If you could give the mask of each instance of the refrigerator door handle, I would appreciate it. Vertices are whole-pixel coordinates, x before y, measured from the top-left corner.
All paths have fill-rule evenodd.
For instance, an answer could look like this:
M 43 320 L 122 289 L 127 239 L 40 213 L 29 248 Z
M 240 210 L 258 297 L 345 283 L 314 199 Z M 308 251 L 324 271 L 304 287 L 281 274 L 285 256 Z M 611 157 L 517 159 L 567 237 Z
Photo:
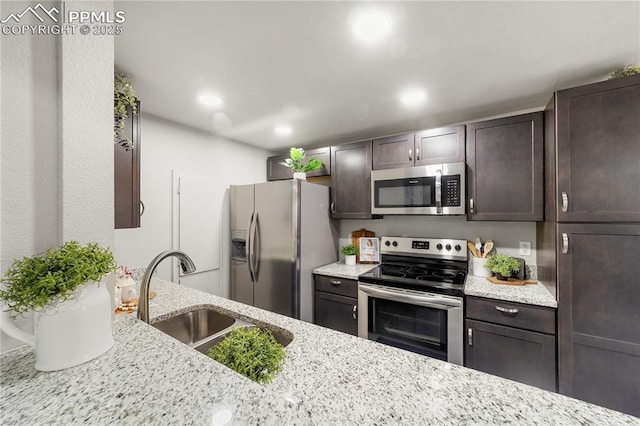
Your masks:
M 252 239 L 255 213 L 252 210 L 247 228 L 248 232 L 247 240 L 246 251 L 247 266 L 249 271 L 250 277 L 252 282 L 255 282 L 255 277 L 253 269 L 253 255 L 254 257 L 253 248 L 254 243 Z
M 259 256 L 260 252 L 260 226 L 258 213 L 256 212 L 254 216 L 254 225 L 252 239 L 253 237 L 252 245 L 253 259 L 253 268 L 254 282 L 257 283 L 259 278 L 260 260 Z

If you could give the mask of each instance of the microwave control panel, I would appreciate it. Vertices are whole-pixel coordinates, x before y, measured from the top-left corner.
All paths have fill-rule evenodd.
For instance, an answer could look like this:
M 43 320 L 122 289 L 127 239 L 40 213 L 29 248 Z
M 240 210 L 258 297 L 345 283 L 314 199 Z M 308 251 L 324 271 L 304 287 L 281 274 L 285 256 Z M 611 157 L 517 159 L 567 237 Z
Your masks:
M 451 175 L 447 176 L 442 176 L 442 188 L 443 194 L 442 200 L 443 206 L 460 206 L 460 175 Z

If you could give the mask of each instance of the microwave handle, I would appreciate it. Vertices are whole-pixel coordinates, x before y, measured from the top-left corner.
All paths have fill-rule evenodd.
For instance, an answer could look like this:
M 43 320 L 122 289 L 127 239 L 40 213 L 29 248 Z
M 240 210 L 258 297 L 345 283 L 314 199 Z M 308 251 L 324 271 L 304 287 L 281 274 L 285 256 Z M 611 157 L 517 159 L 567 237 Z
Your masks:
M 435 192 L 435 196 L 436 212 L 438 214 L 442 214 L 442 172 L 439 168 L 436 172 Z

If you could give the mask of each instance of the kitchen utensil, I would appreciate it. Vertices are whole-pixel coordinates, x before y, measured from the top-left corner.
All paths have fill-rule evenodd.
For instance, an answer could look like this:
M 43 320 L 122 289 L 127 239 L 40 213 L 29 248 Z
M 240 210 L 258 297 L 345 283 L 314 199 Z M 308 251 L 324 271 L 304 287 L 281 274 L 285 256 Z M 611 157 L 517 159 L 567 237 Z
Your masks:
M 475 257 L 482 257 L 482 245 L 481 241 L 479 237 L 476 237 L 475 240 L 475 247 L 478 254 L 479 255 Z
M 480 257 L 478 252 L 477 251 L 475 246 L 472 242 L 468 241 L 467 244 L 468 248 L 473 256 L 476 257 Z
M 494 245 L 493 241 L 492 240 L 488 240 L 485 244 L 484 246 L 484 250 L 482 256 L 483 258 L 487 258 L 488 255 L 491 250 L 493 249 Z

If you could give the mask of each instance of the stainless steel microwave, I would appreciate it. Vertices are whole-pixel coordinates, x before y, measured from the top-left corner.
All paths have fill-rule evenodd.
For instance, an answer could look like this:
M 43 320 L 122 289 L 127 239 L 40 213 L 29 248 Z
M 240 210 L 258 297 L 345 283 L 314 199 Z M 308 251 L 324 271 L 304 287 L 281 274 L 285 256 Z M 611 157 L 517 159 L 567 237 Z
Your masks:
M 376 170 L 371 172 L 371 190 L 372 214 L 440 215 L 465 215 L 465 162 L 458 162 L 405 168 Z

